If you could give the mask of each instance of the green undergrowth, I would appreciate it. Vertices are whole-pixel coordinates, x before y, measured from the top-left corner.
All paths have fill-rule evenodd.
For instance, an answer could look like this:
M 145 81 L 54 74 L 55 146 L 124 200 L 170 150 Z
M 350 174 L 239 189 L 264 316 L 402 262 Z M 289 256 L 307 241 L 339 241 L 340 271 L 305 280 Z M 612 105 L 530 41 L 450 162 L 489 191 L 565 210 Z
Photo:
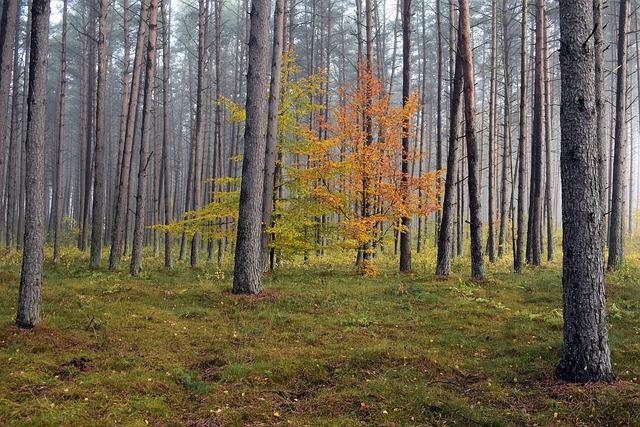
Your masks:
M 555 380 L 553 370 L 560 357 L 562 341 L 561 262 L 555 261 L 518 275 L 511 272 L 510 258 L 489 267 L 489 279 L 483 282 L 470 281 L 468 259 L 457 260 L 449 277 L 434 277 L 434 252 L 415 256 L 413 274 L 398 274 L 395 262 L 384 257 L 378 260 L 380 275 L 366 278 L 353 273 L 352 259 L 338 255 L 289 262 L 264 279 L 265 293 L 251 297 L 230 294 L 232 265 L 203 264 L 203 268 L 191 269 L 182 261 L 172 270 L 163 269 L 160 260 L 148 257 L 142 277 L 133 278 L 124 271 L 89 270 L 87 256 L 69 250 L 58 264 L 47 262 L 44 283 L 44 321 L 29 331 L 14 326 L 19 279 L 19 256 L 7 255 L 0 265 L 0 426 L 194 426 L 439 426 L 632 426 L 640 423 L 640 283 L 639 256 L 630 254 L 628 266 L 607 276 L 611 348 L 617 381 L 611 384 L 572 385 Z

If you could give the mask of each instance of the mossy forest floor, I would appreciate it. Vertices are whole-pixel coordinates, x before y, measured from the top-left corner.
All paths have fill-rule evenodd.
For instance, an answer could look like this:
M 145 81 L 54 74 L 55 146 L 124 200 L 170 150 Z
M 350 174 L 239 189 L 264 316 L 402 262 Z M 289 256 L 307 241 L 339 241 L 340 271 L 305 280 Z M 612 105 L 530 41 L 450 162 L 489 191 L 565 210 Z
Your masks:
M 519 275 L 512 273 L 510 258 L 489 267 L 489 280 L 478 284 L 469 280 L 468 259 L 457 260 L 450 278 L 433 277 L 435 252 L 414 255 L 414 274 L 397 274 L 397 263 L 383 256 L 378 261 L 380 275 L 366 278 L 353 273 L 350 256 L 311 257 L 308 265 L 294 260 L 264 279 L 265 292 L 257 298 L 230 294 L 232 265 L 205 264 L 195 271 L 180 262 L 174 270 L 163 269 L 160 259 L 147 258 L 142 277 L 89 269 L 87 256 L 70 250 L 57 265 L 47 260 L 44 282 L 44 321 L 33 330 L 14 327 L 20 271 L 20 256 L 11 253 L 0 260 L 0 425 L 7 426 L 393 426 L 640 426 L 640 255 L 629 255 L 627 268 L 607 275 L 611 349 L 617 381 L 611 384 L 572 385 L 555 380 L 553 370 L 560 357 L 562 341 L 561 262 L 557 260 Z

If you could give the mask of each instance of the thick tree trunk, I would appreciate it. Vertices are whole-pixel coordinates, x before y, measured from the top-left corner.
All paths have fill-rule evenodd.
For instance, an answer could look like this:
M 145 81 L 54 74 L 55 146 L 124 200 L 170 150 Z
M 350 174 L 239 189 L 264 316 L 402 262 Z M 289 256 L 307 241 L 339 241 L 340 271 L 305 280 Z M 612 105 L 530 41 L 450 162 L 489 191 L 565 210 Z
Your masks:
M 32 4 L 32 22 L 29 83 L 26 151 L 26 198 L 24 246 L 16 323 L 20 327 L 30 328 L 37 325 L 41 320 L 42 284 L 44 252 L 44 210 L 45 204 L 44 193 L 45 173 L 44 169 L 45 147 L 45 133 L 48 39 L 50 6 L 48 0 L 34 0 Z
M 478 182 L 479 173 L 478 158 L 478 149 L 476 135 L 475 120 L 476 116 L 472 46 L 470 26 L 469 0 L 459 0 L 460 12 L 459 59 L 462 63 L 465 106 L 465 118 L 468 170 L 469 205 L 470 209 L 471 255 L 471 269 L 473 279 L 482 280 L 486 278 L 486 267 L 484 257 L 482 233 L 480 190 Z
M 595 91 L 596 113 L 596 137 L 598 152 L 600 177 L 601 201 L 603 207 L 607 206 L 607 179 L 606 168 L 607 156 L 606 151 L 605 106 L 606 100 L 604 90 L 604 77 L 605 73 L 604 56 L 603 12 L 602 7 L 602 0 L 593 0 L 594 37 L 595 59 Z
M 625 263 L 625 235 L 626 231 L 624 226 L 626 189 L 627 159 L 628 152 L 626 119 L 627 85 L 627 41 L 629 6 L 630 0 L 620 0 L 618 36 L 618 51 L 617 74 L 615 137 L 615 146 L 613 156 L 613 170 L 611 208 L 609 216 L 609 227 L 608 256 L 607 267 L 613 270 Z
M 104 152 L 105 144 L 105 115 L 107 58 L 106 45 L 108 0 L 100 0 L 98 43 L 98 75 L 96 103 L 96 114 L 94 166 L 94 181 L 92 217 L 92 232 L 90 258 L 90 267 L 95 268 L 99 267 L 101 263 L 102 247 L 102 241 L 104 221 L 105 183 L 105 156 Z
M 411 94 L 411 0 L 403 0 L 402 5 L 403 47 L 403 65 L 402 69 L 403 75 L 403 107 L 406 107 Z M 400 232 L 400 271 L 411 271 L 412 267 L 411 250 L 411 238 L 412 218 L 409 216 L 403 216 L 401 220 L 402 224 L 402 228 Z M 410 166 L 409 153 L 410 149 L 409 122 L 408 117 L 403 123 L 402 149 L 401 170 L 401 186 L 403 190 L 403 198 L 407 199 L 409 190 L 408 185 L 409 180 Z
M 611 367 L 607 323 L 604 272 L 604 236 L 603 217 L 604 211 L 600 196 L 600 168 L 596 132 L 595 79 L 592 0 L 560 0 L 560 56 L 562 92 L 561 97 L 561 151 L 563 234 L 563 303 L 564 333 L 562 357 L 556 372 L 559 379 L 575 382 L 610 381 L 614 379 Z
M 157 24 L 158 0 L 151 0 L 149 6 L 149 34 L 147 46 L 147 51 L 142 118 L 142 130 L 140 152 L 140 160 L 138 174 L 138 188 L 136 200 L 135 221 L 134 234 L 130 267 L 130 273 L 134 276 L 138 275 L 142 268 L 142 255 L 147 199 L 147 183 L 149 156 L 148 152 L 151 134 L 151 112 L 154 84 L 155 71 Z
M 233 293 L 240 294 L 259 294 L 262 290 L 261 275 L 262 271 L 260 245 L 262 209 L 262 198 L 264 175 L 264 160 L 266 133 L 266 123 L 269 25 L 270 0 L 253 0 L 251 8 L 248 59 L 245 140 L 245 148 L 243 161 L 238 224 L 234 268 Z

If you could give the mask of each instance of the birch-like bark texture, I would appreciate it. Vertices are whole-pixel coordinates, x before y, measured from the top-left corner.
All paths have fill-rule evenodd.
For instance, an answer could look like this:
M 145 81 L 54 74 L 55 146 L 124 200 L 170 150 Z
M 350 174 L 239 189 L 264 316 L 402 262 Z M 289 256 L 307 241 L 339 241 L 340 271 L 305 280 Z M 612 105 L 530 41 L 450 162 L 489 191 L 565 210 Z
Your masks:
M 562 357 L 556 372 L 558 378 L 572 382 L 611 381 L 614 377 L 611 367 L 607 321 L 604 273 L 604 211 L 601 199 L 600 165 L 596 134 L 595 60 L 593 32 L 593 13 L 592 0 L 560 0 L 560 13 L 561 119 L 561 162 L 563 234 L 563 302 L 564 332 Z

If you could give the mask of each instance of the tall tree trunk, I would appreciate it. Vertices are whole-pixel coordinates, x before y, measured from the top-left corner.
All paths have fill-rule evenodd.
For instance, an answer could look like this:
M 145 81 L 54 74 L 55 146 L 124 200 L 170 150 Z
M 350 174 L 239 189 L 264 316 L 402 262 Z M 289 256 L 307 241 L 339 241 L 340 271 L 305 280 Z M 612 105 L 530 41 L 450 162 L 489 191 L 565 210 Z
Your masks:
M 0 20 L 0 189 L 4 188 L 4 178 L 6 139 L 8 127 L 7 124 L 9 108 L 8 107 L 12 65 L 12 58 L 17 38 L 15 30 L 16 24 L 20 11 L 20 0 L 4 0 L 2 6 Z M 5 224 L 4 217 L 5 219 L 4 204 L 0 202 L 0 234 Z M 14 73 L 19 73 L 18 69 L 14 69 Z
M 593 0 L 594 39 L 595 57 L 595 91 L 596 113 L 596 137 L 598 153 L 600 177 L 601 201 L 603 207 L 607 206 L 607 175 L 606 166 L 607 158 L 606 149 L 605 106 L 606 100 L 604 90 L 604 77 L 605 73 L 604 56 L 604 45 L 603 20 L 602 0 Z
M 50 6 L 48 0 L 33 0 L 32 5 L 32 22 L 29 83 L 26 152 L 26 197 L 24 246 L 16 323 L 20 327 L 30 328 L 36 326 L 41 320 L 42 283 L 44 252 L 44 209 L 45 205 L 44 194 L 45 173 L 44 169 L 45 145 L 45 134 L 48 38 Z
M 32 23 L 32 15 L 30 10 L 27 19 L 25 42 L 25 60 L 22 95 L 22 105 L 21 120 L 22 126 L 20 139 L 22 142 L 22 147 L 26 146 L 27 132 L 27 122 L 28 104 L 27 100 L 29 91 L 28 88 L 29 83 L 30 63 L 31 33 Z M 22 250 L 24 241 L 23 237 L 25 229 L 25 201 L 26 161 L 26 150 L 21 150 L 22 154 L 18 160 L 20 165 L 18 169 L 19 173 L 19 185 L 18 183 L 19 192 L 17 200 L 18 207 L 17 230 L 18 237 L 16 247 L 18 250 Z
M 162 164 L 164 180 L 164 211 L 165 215 L 164 222 L 166 226 L 173 222 L 172 210 L 171 183 L 171 166 L 170 161 L 171 157 L 170 138 L 171 131 L 169 119 L 169 71 L 170 67 L 169 32 L 170 21 L 167 12 L 167 0 L 162 0 L 161 6 L 162 20 L 162 37 L 163 67 L 163 125 L 162 148 Z M 173 258 L 172 254 L 173 242 L 173 232 L 169 230 L 165 232 L 165 249 L 164 264 L 166 268 L 173 268 Z
M 527 0 L 523 0 L 522 5 L 521 44 L 521 59 L 520 94 L 519 119 L 519 136 L 518 159 L 518 193 L 517 197 L 518 201 L 517 216 L 517 239 L 514 260 L 514 270 L 519 273 L 523 272 L 525 231 L 524 223 L 525 199 L 526 163 L 527 119 L 527 44 Z
M 136 199 L 136 205 L 134 235 L 130 268 L 131 275 L 137 276 L 142 268 L 142 255 L 147 199 L 147 185 L 148 165 L 150 157 L 148 153 L 151 134 L 151 109 L 153 101 L 153 94 L 155 71 L 158 0 L 151 0 L 149 6 L 149 34 L 147 46 L 146 71 L 145 73 L 143 107 L 142 114 L 142 130 L 140 150 L 140 160 L 138 174 L 138 189 Z
M 544 139 L 544 123 L 545 119 L 543 103 L 544 93 L 544 28 L 545 0 L 537 0 L 536 25 L 536 42 L 534 88 L 534 97 L 531 157 L 530 198 L 529 213 L 527 235 L 527 248 L 526 257 L 529 264 L 536 266 L 541 265 L 541 257 L 542 249 L 541 245 L 542 205 L 541 191 L 542 179 L 542 147 Z
M 57 154 L 55 166 L 55 186 L 53 204 L 54 202 L 54 252 L 53 257 L 54 261 L 58 261 L 60 256 L 60 244 L 62 205 L 62 170 L 64 146 L 65 126 L 66 77 L 66 49 L 67 27 L 67 0 L 63 0 L 62 25 L 62 32 L 60 66 L 60 93 L 58 141 Z
M 443 120 L 442 115 L 443 105 L 442 107 L 443 69 L 444 62 L 443 53 L 443 43 L 441 17 L 441 0 L 436 0 L 436 27 L 437 49 L 437 87 L 436 136 L 436 170 L 442 170 L 442 164 L 443 152 L 442 132 Z M 427 24 L 424 21 L 424 1 L 422 6 L 423 18 L 423 42 L 424 46 L 423 69 L 422 83 L 426 82 L 426 65 L 427 61 L 425 37 Z M 444 213 L 440 210 L 436 210 L 436 242 L 439 242 L 442 219 Z M 426 88 L 423 83 L 423 98 L 425 95 Z M 424 114 L 425 110 L 423 106 L 422 110 L 423 114 L 422 120 L 424 123 Z M 454 45 L 452 39 L 451 44 L 452 51 Z M 417 231 L 420 233 L 420 223 Z M 418 241 L 420 247 L 420 238 Z
M 562 358 L 556 370 L 558 378 L 573 382 L 612 381 L 614 377 L 611 367 L 607 322 L 604 271 L 604 236 L 603 217 L 604 211 L 600 196 L 600 170 L 596 131 L 595 79 L 592 0 L 560 0 L 560 58 L 562 91 L 561 96 L 561 147 L 563 246 L 563 307 L 564 329 Z
M 620 0 L 618 36 L 618 51 L 617 74 L 615 138 L 615 145 L 613 163 L 613 171 L 611 209 L 609 216 L 609 250 L 607 267 L 612 270 L 625 263 L 625 229 L 624 225 L 625 209 L 627 162 L 627 153 L 628 149 L 627 142 L 626 114 L 627 68 L 627 41 L 629 6 L 629 0 Z
M 120 156 L 121 156 L 116 208 L 109 261 L 109 270 L 116 270 L 122 258 L 123 248 L 123 241 L 125 230 L 125 225 L 128 215 L 131 167 L 134 142 L 138 112 L 138 103 L 143 61 L 144 47 L 147 30 L 147 20 L 149 9 L 149 0 L 142 0 L 140 18 L 134 60 L 130 99 L 126 106 L 126 124 L 123 133 L 121 128 L 120 137 L 124 137 Z M 126 90 L 128 79 L 127 68 L 125 67 L 124 81 Z M 121 117 L 125 115 L 124 110 Z M 125 105 L 123 101 L 123 110 Z
M 450 105 L 451 111 L 449 130 L 449 143 L 447 163 L 447 170 L 442 215 L 442 220 L 439 232 L 436 274 L 441 275 L 449 275 L 451 270 L 451 263 L 454 256 L 454 238 L 455 234 L 454 223 L 457 208 L 456 197 L 457 193 L 456 189 L 459 176 L 459 171 L 458 167 L 460 147 L 459 138 L 459 124 L 462 114 L 462 96 L 463 92 L 462 73 L 462 64 L 459 55 L 456 55 L 454 79 Z M 457 45 L 456 52 L 461 48 Z
M 262 209 L 262 198 L 264 175 L 264 157 L 266 141 L 266 122 L 269 28 L 270 0 L 254 0 L 251 5 L 248 59 L 245 136 L 245 148 L 243 161 L 238 224 L 234 268 L 233 293 L 240 294 L 259 294 L 262 290 L 261 274 L 262 270 L 260 244 Z
M 510 58 L 511 35 L 509 29 L 509 21 L 507 15 L 508 7 L 507 0 L 503 0 L 502 8 L 503 46 L 502 52 L 503 56 L 504 90 L 505 94 L 504 105 L 504 135 L 502 161 L 502 168 L 501 185 L 500 226 L 498 242 L 498 257 L 502 258 L 505 254 L 507 242 L 508 226 L 511 212 L 508 208 L 508 182 L 511 182 L 511 198 L 513 198 L 512 159 L 511 101 L 511 81 Z
M 11 249 L 14 245 L 14 241 L 16 229 L 16 214 L 18 209 L 17 204 L 18 182 L 18 178 L 21 173 L 21 143 L 21 133 L 19 123 L 19 104 L 20 82 L 20 72 L 13 73 L 12 94 L 11 129 L 9 153 L 9 158 L 7 170 L 6 207 L 7 218 L 6 221 L 6 247 Z M 18 71 L 19 63 L 19 43 L 14 43 L 14 50 L 13 69 Z M 17 19 L 15 23 L 16 41 L 20 32 L 20 23 Z
M 90 261 L 90 267 L 95 268 L 99 267 L 101 263 L 102 247 L 102 241 L 104 221 L 105 181 L 104 151 L 105 141 L 105 114 L 107 59 L 106 45 L 108 0 L 100 0 L 98 44 L 98 75 L 96 103 L 95 149 L 94 158 L 94 181 L 92 217 L 92 231 Z
M 284 37 L 284 14 L 285 0 L 276 0 L 274 16 L 274 29 L 270 84 L 268 104 L 268 119 L 266 141 L 264 176 L 264 186 L 262 202 L 262 218 L 261 241 L 262 267 L 263 271 L 269 271 L 269 251 L 270 234 L 266 231 L 272 224 L 272 214 L 273 210 L 278 128 L 278 113 L 280 101 L 281 74 Z
M 478 183 L 479 174 L 478 157 L 478 148 L 476 136 L 475 120 L 476 116 L 472 46 L 470 26 L 469 0 L 459 0 L 460 13 L 459 58 L 462 63 L 465 106 L 465 119 L 467 152 L 469 197 L 470 216 L 472 277 L 477 280 L 483 280 L 486 276 L 486 267 L 484 258 L 482 232 L 480 189 Z
M 193 207 L 194 211 L 198 211 L 202 209 L 202 156 L 203 124 L 204 108 L 203 101 L 206 42 L 205 34 L 206 30 L 205 25 L 205 17 L 206 13 L 205 0 L 199 0 L 198 49 L 198 64 L 197 77 L 196 100 L 195 126 L 192 141 L 194 153 L 194 166 L 193 183 Z M 193 235 L 191 247 L 190 264 L 192 268 L 197 267 L 200 261 L 201 232 L 197 231 Z
M 402 68 L 403 76 L 403 106 L 405 109 L 411 95 L 411 0 L 402 0 L 402 7 L 403 47 L 403 64 Z M 412 219 L 409 215 L 401 217 L 402 227 L 400 231 L 400 271 L 411 271 L 412 267 L 411 252 L 411 235 Z M 406 203 L 409 191 L 408 185 L 410 169 L 409 150 L 410 152 L 409 120 L 407 117 L 403 123 L 402 148 L 401 171 L 401 185 L 403 193 L 404 203 Z
M 488 228 L 487 251 L 490 262 L 496 263 L 495 234 L 495 164 L 497 132 L 497 103 L 498 99 L 497 80 L 498 63 L 497 56 L 498 49 L 497 44 L 497 28 L 498 24 L 497 17 L 497 0 L 492 0 L 492 37 L 491 58 L 490 99 L 489 106 L 488 171 Z
M 543 53 L 544 93 L 545 123 L 545 153 L 546 163 L 545 196 L 547 232 L 547 260 L 552 261 L 555 257 L 555 247 L 554 234 L 555 230 L 554 217 L 554 213 L 552 195 L 553 191 L 552 186 L 552 151 L 551 146 L 553 141 L 552 128 L 552 103 L 550 67 L 549 64 L 549 55 L 548 18 L 545 10 L 543 21 L 543 35 L 544 49 Z

